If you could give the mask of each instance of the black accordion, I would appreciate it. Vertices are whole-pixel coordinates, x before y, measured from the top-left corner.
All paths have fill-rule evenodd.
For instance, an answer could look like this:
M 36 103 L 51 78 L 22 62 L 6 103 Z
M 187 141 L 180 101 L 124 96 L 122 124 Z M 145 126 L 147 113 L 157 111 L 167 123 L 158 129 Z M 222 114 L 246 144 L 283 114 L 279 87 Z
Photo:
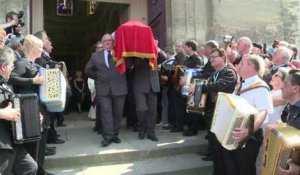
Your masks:
M 12 126 L 13 138 L 15 144 L 21 144 L 27 142 L 31 142 L 40 140 L 41 136 L 41 127 L 40 122 L 39 107 L 39 103 L 38 98 L 36 94 L 12 94 L 14 95 L 10 95 L 10 100 L 12 103 L 13 107 L 19 109 L 20 111 L 21 116 L 19 118 L 16 122 L 12 122 Z

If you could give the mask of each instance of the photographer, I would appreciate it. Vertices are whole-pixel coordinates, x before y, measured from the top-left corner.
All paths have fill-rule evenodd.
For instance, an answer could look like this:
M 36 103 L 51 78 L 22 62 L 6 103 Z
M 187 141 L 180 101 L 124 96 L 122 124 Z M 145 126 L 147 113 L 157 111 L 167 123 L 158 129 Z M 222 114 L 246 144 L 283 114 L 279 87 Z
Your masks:
M 25 24 L 22 20 L 24 13 L 24 11 L 21 11 L 18 13 L 12 11 L 7 13 L 5 19 L 6 17 L 6 23 L 4 27 L 6 32 L 10 39 L 11 38 L 13 34 L 16 37 L 21 37 L 22 33 L 22 28 Z

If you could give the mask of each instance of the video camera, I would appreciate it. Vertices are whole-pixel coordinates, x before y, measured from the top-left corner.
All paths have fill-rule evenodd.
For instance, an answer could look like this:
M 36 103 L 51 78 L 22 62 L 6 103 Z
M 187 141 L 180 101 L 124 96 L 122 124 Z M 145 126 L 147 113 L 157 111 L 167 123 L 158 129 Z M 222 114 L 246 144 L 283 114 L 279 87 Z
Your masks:
M 226 43 L 231 43 L 233 41 L 234 37 L 234 36 L 229 35 L 225 35 L 223 39 L 223 42 Z
M 24 11 L 19 11 L 18 15 L 17 16 L 18 20 L 18 24 L 16 25 L 20 25 L 22 28 L 25 24 L 22 19 L 24 15 Z

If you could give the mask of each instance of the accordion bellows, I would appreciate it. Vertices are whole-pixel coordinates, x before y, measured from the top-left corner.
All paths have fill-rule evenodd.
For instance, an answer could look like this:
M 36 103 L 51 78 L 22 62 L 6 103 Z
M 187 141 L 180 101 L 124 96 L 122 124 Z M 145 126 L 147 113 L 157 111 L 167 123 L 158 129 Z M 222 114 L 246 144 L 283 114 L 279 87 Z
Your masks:
M 13 107 L 19 109 L 21 114 L 20 118 L 15 122 L 12 122 L 13 139 L 15 144 L 22 144 L 26 142 L 38 141 L 41 137 L 40 117 L 39 113 L 39 109 L 38 98 L 36 94 L 15 94 L 9 97 L 13 105 Z
M 275 124 L 271 124 L 266 127 L 265 133 L 264 146 L 263 144 L 264 151 L 262 165 L 261 175 L 272 175 L 270 174 L 278 175 L 279 166 L 284 169 L 288 168 L 287 166 L 287 159 L 292 159 L 292 162 L 300 166 L 300 130 L 297 129 L 284 123 L 277 123 Z
M 221 145 L 228 150 L 232 150 L 237 149 L 240 145 L 240 143 L 234 141 L 232 137 L 232 132 L 235 128 L 244 127 L 246 128 L 249 127 L 250 115 L 254 115 L 255 118 L 258 114 L 258 110 L 250 104 L 243 98 L 239 96 L 232 94 L 225 93 L 219 92 L 216 104 L 212 122 L 211 130 L 216 136 Z
M 64 110 L 66 99 L 66 81 L 64 76 L 60 70 L 60 69 L 56 68 L 52 69 L 47 69 L 41 68 L 39 71 L 41 76 L 43 76 L 45 80 L 44 84 L 40 85 L 39 90 L 39 95 L 41 102 L 45 104 L 49 112 L 61 112 Z

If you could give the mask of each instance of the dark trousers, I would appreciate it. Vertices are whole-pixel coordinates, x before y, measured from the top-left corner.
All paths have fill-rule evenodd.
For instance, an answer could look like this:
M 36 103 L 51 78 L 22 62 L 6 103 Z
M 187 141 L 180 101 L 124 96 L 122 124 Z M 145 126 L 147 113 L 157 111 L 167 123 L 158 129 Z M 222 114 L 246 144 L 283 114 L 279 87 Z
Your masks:
M 125 95 L 117 96 L 110 95 L 106 96 L 103 96 L 99 95 L 98 98 L 100 103 L 101 113 L 101 118 L 103 133 L 103 138 L 108 139 L 110 139 L 118 135 L 120 127 L 121 127 L 121 119 L 122 117 L 125 100 Z
M 211 155 L 213 160 L 213 169 L 214 167 L 213 175 L 227 175 L 224 162 L 227 161 L 223 159 L 223 157 L 222 152 L 224 148 L 222 146 L 216 137 L 212 132 L 210 132 L 208 133 L 209 139 L 209 151 L 211 151 Z
M 19 175 L 17 174 L 35 175 L 37 172 L 38 166 L 37 164 L 32 157 L 28 154 L 23 145 L 15 145 L 13 151 L 11 150 L 0 149 L 0 174 L 5 175 L 9 175 L 14 174 Z
M 154 135 L 155 133 L 154 129 L 155 129 L 156 120 L 157 114 L 157 94 L 151 90 L 147 93 L 135 93 L 136 107 L 137 119 L 138 117 L 139 132 L 144 132 L 148 135 Z
M 97 131 L 101 131 L 102 129 L 101 114 L 101 107 L 98 101 L 96 109 L 96 116 L 95 127 Z
M 169 95 L 170 96 L 169 101 L 170 114 L 173 115 L 169 117 L 171 117 L 172 123 L 175 127 L 179 128 L 183 128 L 186 118 L 186 105 L 187 99 L 182 97 L 181 93 L 175 89 L 174 88 L 170 88 Z
M 229 151 L 224 148 L 222 152 L 224 161 L 225 166 L 227 174 L 230 175 L 255 175 L 256 173 L 256 168 L 255 164 L 259 149 L 263 139 L 262 130 L 263 129 L 259 129 L 258 131 L 254 133 L 252 137 L 248 140 L 245 147 L 237 150 Z

